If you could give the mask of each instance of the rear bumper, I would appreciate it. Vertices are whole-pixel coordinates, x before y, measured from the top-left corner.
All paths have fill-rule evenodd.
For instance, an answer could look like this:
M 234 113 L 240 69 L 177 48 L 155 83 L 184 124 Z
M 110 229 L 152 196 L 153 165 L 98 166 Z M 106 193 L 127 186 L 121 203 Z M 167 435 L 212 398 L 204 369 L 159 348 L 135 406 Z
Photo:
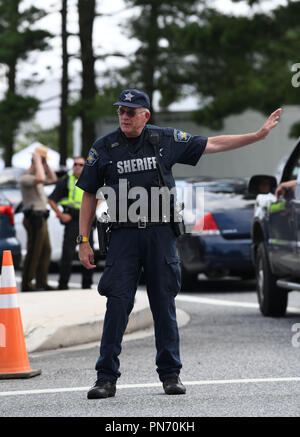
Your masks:
M 217 271 L 223 272 L 227 274 L 249 273 L 254 271 L 251 255 L 251 239 L 239 239 L 229 240 L 225 239 L 220 235 L 212 235 L 203 237 L 193 234 L 186 234 L 178 239 L 177 245 L 182 264 L 185 270 L 189 273 L 207 273 Z

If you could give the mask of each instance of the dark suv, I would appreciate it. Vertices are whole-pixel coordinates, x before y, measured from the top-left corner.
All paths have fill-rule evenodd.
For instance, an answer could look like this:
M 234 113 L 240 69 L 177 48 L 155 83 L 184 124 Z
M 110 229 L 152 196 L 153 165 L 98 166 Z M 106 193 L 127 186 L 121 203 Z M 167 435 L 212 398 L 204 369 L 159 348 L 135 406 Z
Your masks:
M 280 317 L 285 315 L 288 301 L 288 292 L 292 290 L 300 290 L 300 162 L 300 138 L 285 164 L 279 182 L 297 180 L 295 187 L 286 190 L 283 197 L 276 198 L 275 193 L 277 182 L 276 177 L 264 175 L 256 175 L 250 179 L 248 188 L 249 192 L 257 196 L 254 211 L 254 218 L 252 228 L 252 259 L 255 266 L 257 282 L 257 292 L 260 310 L 264 316 Z

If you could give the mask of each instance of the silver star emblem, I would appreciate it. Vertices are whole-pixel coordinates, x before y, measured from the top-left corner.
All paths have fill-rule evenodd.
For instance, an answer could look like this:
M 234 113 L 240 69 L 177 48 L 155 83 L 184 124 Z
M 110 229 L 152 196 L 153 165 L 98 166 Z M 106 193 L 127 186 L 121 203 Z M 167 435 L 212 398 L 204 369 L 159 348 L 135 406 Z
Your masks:
M 129 92 L 130 93 L 125 94 L 125 100 L 124 98 L 125 102 L 127 100 L 131 102 L 131 99 L 135 96 Z

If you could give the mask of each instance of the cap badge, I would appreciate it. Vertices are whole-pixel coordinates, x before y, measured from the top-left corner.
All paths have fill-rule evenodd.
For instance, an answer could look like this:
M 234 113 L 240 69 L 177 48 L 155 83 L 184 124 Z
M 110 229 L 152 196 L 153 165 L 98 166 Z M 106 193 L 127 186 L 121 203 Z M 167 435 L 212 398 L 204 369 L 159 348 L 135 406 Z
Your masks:
M 135 96 L 129 92 L 130 93 L 125 94 L 125 96 L 124 101 L 128 101 L 131 102 L 131 99 Z

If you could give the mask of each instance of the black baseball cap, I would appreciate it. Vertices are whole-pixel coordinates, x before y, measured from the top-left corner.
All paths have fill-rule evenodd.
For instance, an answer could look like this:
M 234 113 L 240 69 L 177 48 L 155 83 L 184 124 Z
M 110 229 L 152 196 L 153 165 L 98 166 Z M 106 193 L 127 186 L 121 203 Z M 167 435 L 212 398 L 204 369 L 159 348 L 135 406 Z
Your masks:
M 150 110 L 150 101 L 149 96 L 145 93 L 141 91 L 134 89 L 130 89 L 126 90 L 123 90 L 120 95 L 119 101 L 113 104 L 113 105 L 120 106 L 125 106 L 133 108 L 144 107 Z

